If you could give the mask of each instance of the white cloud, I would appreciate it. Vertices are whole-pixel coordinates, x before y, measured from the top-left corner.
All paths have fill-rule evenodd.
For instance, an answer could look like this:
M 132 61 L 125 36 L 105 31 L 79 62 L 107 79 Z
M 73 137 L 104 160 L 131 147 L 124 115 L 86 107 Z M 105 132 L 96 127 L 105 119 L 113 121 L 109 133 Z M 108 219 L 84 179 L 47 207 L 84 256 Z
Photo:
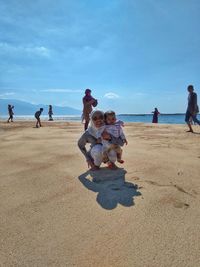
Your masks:
M 46 57 L 50 57 L 50 50 L 47 48 L 43 46 L 16 46 L 9 44 L 5 42 L 0 42 L 0 53 L 3 54 L 10 53 L 8 54 L 13 54 L 24 53 L 28 55 L 33 55 Z
M 44 90 L 40 90 L 40 92 L 46 92 L 50 93 L 52 92 L 55 93 L 53 92 L 58 93 L 83 93 L 83 90 L 76 89 L 72 90 L 74 89 L 42 89 Z
M 48 48 L 41 46 L 39 47 L 28 47 L 24 48 L 27 53 L 29 53 L 41 56 L 48 57 L 50 56 L 50 50 Z
M 111 99 L 115 99 L 119 98 L 119 95 L 118 95 L 114 93 L 111 92 L 107 93 L 103 96 L 106 98 Z
M 5 92 L 7 93 L 0 94 L 0 97 L 5 98 L 15 94 L 14 92 Z

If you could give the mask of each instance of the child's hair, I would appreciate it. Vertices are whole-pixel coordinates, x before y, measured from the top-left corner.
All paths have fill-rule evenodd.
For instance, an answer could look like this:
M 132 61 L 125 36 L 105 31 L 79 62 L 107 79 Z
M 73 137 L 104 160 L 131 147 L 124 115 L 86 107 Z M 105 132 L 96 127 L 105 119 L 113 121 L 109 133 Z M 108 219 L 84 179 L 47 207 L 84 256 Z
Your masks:
M 90 93 L 91 93 L 91 90 L 89 88 L 85 90 L 85 94 Z
M 112 116 L 116 117 L 116 115 L 114 111 L 111 110 L 104 113 L 104 120 L 106 121 L 108 116 Z
M 40 111 L 43 111 L 43 108 L 40 108 Z

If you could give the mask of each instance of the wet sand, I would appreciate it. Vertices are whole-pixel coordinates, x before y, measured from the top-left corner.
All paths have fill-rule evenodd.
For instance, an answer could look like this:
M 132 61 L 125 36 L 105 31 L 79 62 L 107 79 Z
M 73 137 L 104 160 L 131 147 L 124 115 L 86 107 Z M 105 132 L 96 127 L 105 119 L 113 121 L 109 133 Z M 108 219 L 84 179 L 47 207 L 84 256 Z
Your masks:
M 88 171 L 86 163 L 77 146 L 77 141 L 81 134 L 83 127 L 80 123 L 56 122 L 44 122 L 43 127 L 38 129 L 34 128 L 35 122 L 20 122 L 8 123 L 0 121 L 0 128 L 0 201 L 1 205 L 0 230 L 1 239 L 0 256 L 0 266 L 32 266 L 125 267 L 158 267 L 167 266 L 182 267 L 186 266 L 199 267 L 200 258 L 200 127 L 194 126 L 196 134 L 186 133 L 187 127 L 183 125 L 157 125 L 138 123 L 126 124 L 124 129 L 129 143 L 123 150 L 123 157 L 125 162 L 117 171 L 109 171 L 103 164 L 101 170 L 97 172 Z

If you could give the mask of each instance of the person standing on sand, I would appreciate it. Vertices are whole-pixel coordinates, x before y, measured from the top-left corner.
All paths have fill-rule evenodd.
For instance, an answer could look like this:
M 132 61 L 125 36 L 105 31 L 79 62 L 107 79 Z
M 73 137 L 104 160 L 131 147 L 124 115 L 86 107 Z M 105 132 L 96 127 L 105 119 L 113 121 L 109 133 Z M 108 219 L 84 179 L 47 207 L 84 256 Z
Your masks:
M 90 89 L 86 89 L 85 91 L 85 95 L 82 100 L 83 102 L 83 108 L 82 121 L 84 121 L 84 129 L 85 131 L 88 127 L 88 126 L 90 119 L 90 114 L 92 111 L 92 106 L 95 107 L 96 107 L 98 103 L 96 99 L 93 98 L 91 94 L 91 90 Z
M 8 111 L 9 117 L 7 121 L 9 123 L 11 119 L 11 122 L 13 122 L 13 118 L 14 112 L 13 113 L 14 106 L 11 106 L 9 103 L 8 107 Z
M 194 89 L 193 85 L 189 85 L 187 88 L 188 92 L 189 92 L 188 99 L 188 103 L 187 110 L 185 116 L 185 121 L 187 124 L 189 128 L 190 129 L 186 132 L 192 132 L 193 134 L 193 130 L 191 124 L 191 117 L 193 121 L 199 125 L 200 125 L 200 121 L 196 117 L 199 110 L 197 103 L 197 95 L 194 91 Z
M 43 111 L 43 108 L 39 108 L 41 109 L 35 113 L 35 117 L 37 121 L 36 122 L 36 128 L 42 127 L 40 119 L 40 116 Z
M 158 123 L 158 115 L 160 114 L 157 108 L 155 108 L 153 112 L 152 111 L 153 115 L 152 123 Z
M 53 121 L 52 114 L 53 116 L 52 105 L 49 105 L 49 109 L 48 113 L 49 117 L 49 121 Z

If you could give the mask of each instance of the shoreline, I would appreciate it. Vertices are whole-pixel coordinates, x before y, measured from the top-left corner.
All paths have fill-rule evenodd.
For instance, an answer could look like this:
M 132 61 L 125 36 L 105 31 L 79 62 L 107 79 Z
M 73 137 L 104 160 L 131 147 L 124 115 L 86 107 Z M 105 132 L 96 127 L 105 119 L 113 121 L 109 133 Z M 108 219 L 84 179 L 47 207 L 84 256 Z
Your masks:
M 124 123 L 152 123 L 152 119 L 153 115 L 148 114 L 150 115 L 117 115 L 117 119 L 124 121 Z M 185 115 L 183 114 L 175 115 L 177 114 L 171 115 L 161 114 L 158 120 L 158 124 L 173 124 L 177 125 L 182 124 L 180 125 L 185 124 Z M 81 124 L 81 116 L 79 115 L 59 115 L 57 116 L 53 116 L 54 123 L 55 122 L 61 122 L 59 121 L 66 122 L 80 122 Z M 19 116 L 14 116 L 14 121 L 34 121 L 35 119 L 34 115 L 30 115 L 24 116 L 25 115 L 21 115 Z M 41 117 L 41 121 L 48 121 L 49 119 L 48 115 L 42 115 Z M 0 116 L 0 121 L 7 121 L 8 117 L 9 116 Z M 199 115 L 196 117 L 200 119 Z
M 181 123 L 177 124 L 173 123 L 161 123 L 143 122 L 123 122 L 125 123 L 125 127 L 128 125 L 140 125 L 142 124 L 151 126 L 155 127 L 164 126 L 183 126 L 185 125 L 187 129 L 187 124 L 185 123 Z M 66 124 L 64 123 L 70 124 L 74 124 L 78 126 L 82 126 L 85 124 L 80 121 L 74 120 L 55 120 L 51 121 L 45 120 L 41 120 L 41 123 L 47 125 L 45 126 L 50 126 L 54 124 L 56 125 L 57 123 L 60 124 Z M 36 123 L 36 119 L 27 119 L 29 120 L 21 119 L 16 119 L 11 123 L 10 121 L 8 124 L 6 120 L 4 120 L 0 119 L 0 123 L 9 125 L 13 125 L 16 123 L 25 123 L 23 124 L 34 123 L 32 124 Z M 195 127 L 195 125 L 192 126 Z

